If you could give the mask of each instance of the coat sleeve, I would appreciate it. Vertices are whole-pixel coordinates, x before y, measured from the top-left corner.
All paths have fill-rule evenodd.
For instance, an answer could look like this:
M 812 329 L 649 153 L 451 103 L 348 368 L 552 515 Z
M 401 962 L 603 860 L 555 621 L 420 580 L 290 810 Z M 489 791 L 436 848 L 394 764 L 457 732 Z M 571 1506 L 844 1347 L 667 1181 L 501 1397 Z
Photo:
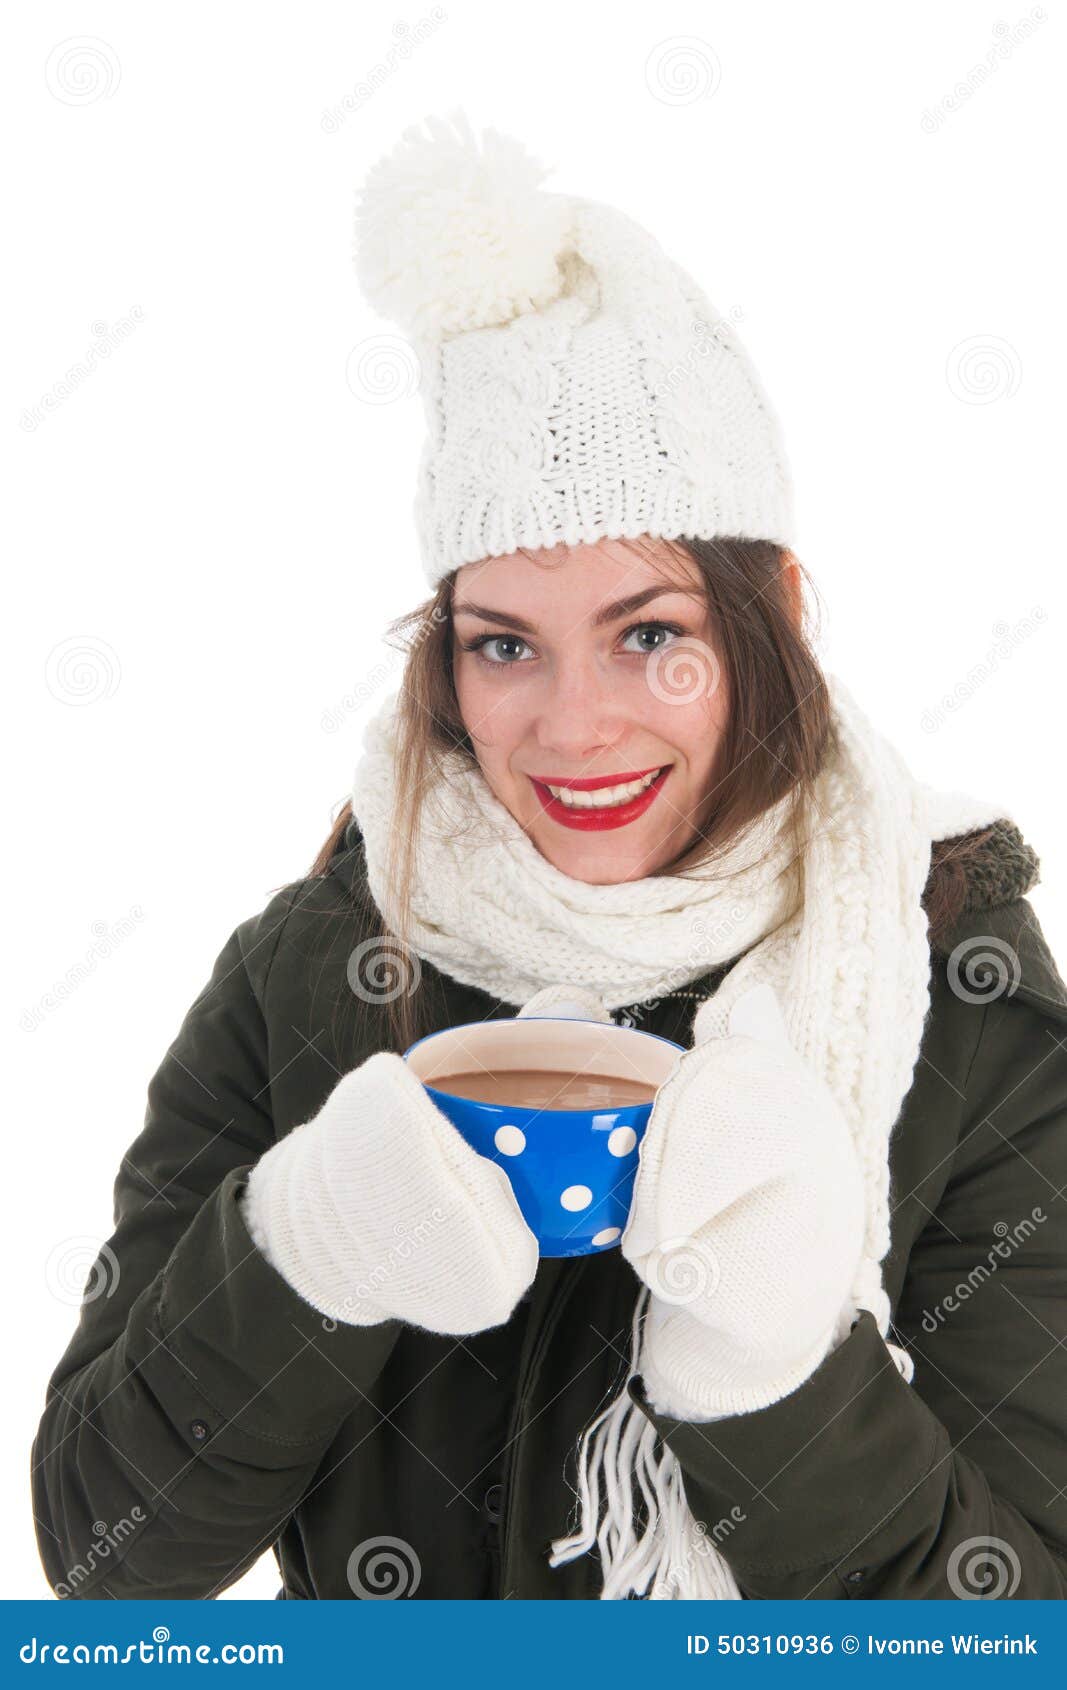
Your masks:
M 50 1380 L 32 1455 L 32 1485 L 39 1549 L 49 1582 L 60 1597 L 201 1598 L 218 1595 L 274 1543 L 309 1485 L 343 1419 L 374 1383 L 401 1329 L 395 1319 L 372 1328 L 335 1327 L 303 1302 L 257 1250 L 244 1225 L 238 1200 L 250 1167 L 273 1143 L 266 1025 L 253 980 L 261 990 L 290 904 L 288 888 L 230 937 L 149 1086 L 145 1126 L 122 1160 L 115 1183 L 114 1230 L 89 1276 L 76 1332 Z
M 912 1384 L 900 1374 L 871 1314 L 864 1310 L 846 1338 L 795 1393 L 758 1412 L 703 1424 L 674 1420 L 650 1407 L 639 1375 L 628 1390 L 680 1461 L 689 1509 L 729 1563 L 743 1595 L 752 1598 L 958 1599 L 969 1596 L 1057 1599 L 1067 1598 L 1067 1343 L 1067 1016 L 1062 1003 L 1033 994 L 986 1003 L 968 1083 L 957 1151 L 939 1205 L 913 1246 L 892 1335 L 915 1360 Z

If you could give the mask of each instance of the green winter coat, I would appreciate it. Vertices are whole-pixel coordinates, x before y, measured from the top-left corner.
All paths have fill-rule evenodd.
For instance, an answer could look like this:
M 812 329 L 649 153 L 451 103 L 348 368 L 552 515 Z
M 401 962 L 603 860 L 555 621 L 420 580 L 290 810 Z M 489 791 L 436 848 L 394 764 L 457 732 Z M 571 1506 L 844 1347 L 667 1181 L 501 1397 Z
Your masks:
M 146 1121 L 117 1172 L 109 1294 L 84 1302 L 76 1334 L 54 1372 L 32 1457 L 39 1547 L 50 1584 L 65 1596 L 127 1598 L 217 1596 L 273 1544 L 286 1598 L 353 1598 L 369 1568 L 374 1539 L 397 1539 L 409 1569 L 398 1589 L 417 1598 L 592 1598 L 599 1593 L 595 1552 L 553 1571 L 547 1545 L 572 1529 L 577 1436 L 625 1379 L 637 1278 L 619 1251 L 541 1262 L 532 1288 L 506 1324 L 460 1341 L 392 1320 L 375 1328 L 327 1327 L 254 1248 L 237 1203 L 250 1167 L 279 1137 L 315 1115 L 343 1073 L 392 1043 L 381 1007 L 356 1035 L 346 963 L 360 940 L 376 932 L 358 828 L 352 823 L 326 874 L 290 885 L 232 934 L 149 1087 Z M 933 956 L 931 1006 L 913 1082 L 890 1143 L 892 1246 L 884 1267 L 897 1341 L 914 1356 L 914 1383 L 902 1379 L 869 1312 L 798 1390 L 769 1408 L 703 1426 L 653 1413 L 637 1379 L 629 1389 L 681 1462 L 689 1505 L 749 1598 L 948 1598 L 967 1588 L 1023 1599 L 1067 1596 L 1067 994 L 1025 894 L 1036 881 L 1036 858 L 1012 825 L 1000 824 L 967 881 L 967 910 Z M 423 965 L 420 1030 L 514 1014 L 516 1009 Z M 640 1014 L 640 1025 L 686 1045 L 694 1004 L 722 979 L 720 968 Z M 966 956 L 992 947 L 1012 976 L 982 993 L 968 978 Z M 98 1520 L 132 1524 L 105 1556 L 87 1556 Z

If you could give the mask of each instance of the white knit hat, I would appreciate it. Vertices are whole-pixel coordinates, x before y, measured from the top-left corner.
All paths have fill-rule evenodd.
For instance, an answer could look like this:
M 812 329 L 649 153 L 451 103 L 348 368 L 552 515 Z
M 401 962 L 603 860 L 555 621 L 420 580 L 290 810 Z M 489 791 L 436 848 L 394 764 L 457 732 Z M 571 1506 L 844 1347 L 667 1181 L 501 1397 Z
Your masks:
M 462 110 L 409 127 L 396 147 L 370 170 L 357 202 L 355 264 L 367 302 L 401 329 L 417 353 L 429 428 L 419 470 L 415 518 L 424 567 L 431 586 L 464 563 L 517 550 L 640 535 L 751 538 L 793 544 L 792 488 L 775 416 L 732 326 L 711 307 L 699 287 L 640 225 L 613 207 L 540 189 L 546 170 L 515 140 L 487 128 L 479 144 Z

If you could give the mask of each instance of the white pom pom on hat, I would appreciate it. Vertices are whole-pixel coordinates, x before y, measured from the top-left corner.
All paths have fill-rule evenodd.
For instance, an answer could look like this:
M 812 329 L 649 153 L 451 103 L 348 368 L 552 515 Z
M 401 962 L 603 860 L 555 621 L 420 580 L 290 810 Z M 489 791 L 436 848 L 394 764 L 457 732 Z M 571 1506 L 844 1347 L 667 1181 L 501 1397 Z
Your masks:
M 775 413 L 730 322 L 714 310 L 696 283 L 639 224 L 612 206 L 544 189 L 548 169 L 517 140 L 489 128 L 477 137 L 462 109 L 407 128 L 396 146 L 369 170 L 356 203 L 354 268 L 367 304 L 398 327 L 417 351 L 428 430 L 419 468 L 414 513 L 425 573 L 432 586 L 462 564 L 516 551 L 626 537 L 756 538 L 793 545 L 792 487 Z
M 433 115 L 406 130 L 397 146 L 370 170 L 357 205 L 355 262 L 360 286 L 369 303 L 413 337 L 448 335 L 503 323 L 560 297 L 563 280 L 558 259 L 572 215 L 570 199 L 539 190 L 548 171 L 516 140 L 486 128 L 480 143 L 461 109 L 446 119 Z

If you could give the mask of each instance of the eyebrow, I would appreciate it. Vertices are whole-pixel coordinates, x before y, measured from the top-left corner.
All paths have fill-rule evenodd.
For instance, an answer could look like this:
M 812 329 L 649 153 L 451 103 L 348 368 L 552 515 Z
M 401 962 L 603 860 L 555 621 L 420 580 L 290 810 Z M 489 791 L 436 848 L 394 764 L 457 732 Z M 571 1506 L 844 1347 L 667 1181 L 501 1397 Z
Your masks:
M 604 604 L 595 614 L 591 625 L 598 627 L 629 614 L 656 599 L 672 595 L 698 597 L 697 593 L 673 586 L 656 585 L 645 589 L 622 599 Z M 536 633 L 535 625 L 517 615 L 502 612 L 467 601 L 455 603 L 452 608 L 453 615 L 471 615 L 527 633 Z

